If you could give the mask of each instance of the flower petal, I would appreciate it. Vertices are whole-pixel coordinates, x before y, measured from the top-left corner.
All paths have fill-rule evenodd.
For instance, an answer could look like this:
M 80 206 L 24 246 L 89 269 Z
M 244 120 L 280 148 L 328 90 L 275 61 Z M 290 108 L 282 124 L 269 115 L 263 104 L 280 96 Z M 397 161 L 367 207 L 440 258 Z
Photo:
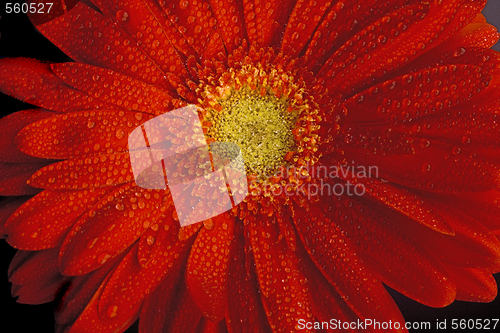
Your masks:
M 130 158 L 129 153 L 115 153 L 117 154 L 104 155 L 82 158 L 77 158 L 57 163 L 52 164 L 39 170 L 28 182 L 29 185 L 34 187 L 55 190 L 67 190 L 92 189 L 111 186 L 114 186 L 133 181 L 134 177 L 130 163 Z
M 462 192 L 485 191 L 493 189 L 498 183 L 499 168 L 472 152 L 468 151 L 462 151 L 459 147 L 425 139 L 419 141 L 413 143 L 415 153 L 410 155 L 388 156 L 381 156 L 374 150 L 360 150 L 346 151 L 345 155 L 347 159 L 355 161 L 360 165 L 377 166 L 380 178 L 403 185 L 423 190 L 445 193 L 454 192 Z M 455 181 L 460 178 L 460 182 Z
M 27 183 L 28 179 L 39 169 L 47 165 L 47 162 L 42 163 L 28 164 L 6 163 L 0 162 L 0 195 L 5 196 L 11 196 L 32 195 L 37 194 L 40 190 L 30 186 Z
M 140 263 L 136 250 L 131 251 L 120 263 L 105 288 L 99 301 L 99 310 L 101 314 L 105 314 L 108 309 L 117 306 L 123 310 L 141 303 L 147 296 L 151 293 L 171 274 L 180 269 L 180 266 L 185 262 L 190 246 L 194 239 L 179 240 L 177 235 L 179 227 L 174 228 L 170 225 L 170 230 L 165 230 L 164 226 L 159 229 L 159 234 L 154 243 L 155 248 L 150 260 L 145 264 Z M 198 230 L 202 224 L 196 224 L 184 228 L 190 228 L 194 230 Z M 193 302 L 191 296 L 189 296 L 190 301 Z
M 477 268 L 487 268 L 495 270 L 500 268 L 500 241 L 487 229 L 476 220 L 457 210 L 445 204 L 429 199 L 428 203 L 432 203 L 433 209 L 446 219 L 455 232 L 454 236 L 437 233 L 425 227 L 410 221 L 405 221 L 406 218 L 401 216 L 401 228 L 406 230 L 407 233 L 419 241 L 419 243 L 423 246 L 437 258 L 446 263 L 464 267 Z
M 346 197 L 339 197 L 334 201 L 325 201 L 325 211 L 331 212 L 330 215 L 351 240 L 358 246 L 356 251 L 381 278 L 390 287 L 423 304 L 434 307 L 443 307 L 453 302 L 455 298 L 455 287 L 450 279 L 446 270 L 442 267 L 441 263 L 405 234 L 405 230 L 400 228 L 396 223 L 364 204 Z
M 316 0 L 298 0 L 295 5 L 291 13 L 286 26 L 281 47 L 281 52 L 291 57 L 297 57 L 309 40 L 324 16 L 330 9 L 334 1 L 326 0 L 314 1 Z
M 245 253 L 245 239 L 243 233 L 243 226 L 239 220 L 235 225 L 235 238 L 232 247 L 231 254 L 232 260 L 229 260 L 227 294 L 227 302 L 230 306 L 226 307 L 226 320 L 229 333 L 267 333 L 271 332 L 262 303 L 258 286 L 258 281 L 253 267 L 255 267 L 253 261 L 250 264 L 245 261 L 253 258 Z M 247 265 L 252 268 L 247 271 Z
M 219 322 L 224 318 L 226 303 L 227 267 L 229 259 L 230 248 L 234 230 L 234 216 L 228 213 L 224 213 L 204 222 L 205 227 L 199 233 L 191 249 L 188 261 L 186 277 L 186 283 L 193 299 L 206 318 L 214 322 Z
M 148 83 L 170 86 L 164 72 L 160 70 L 138 44 L 128 36 L 110 20 L 80 1 L 75 7 L 65 14 L 49 22 L 35 26 L 39 31 L 70 57 L 76 61 L 110 69 Z
M 57 159 L 66 159 L 81 156 L 125 151 L 127 149 L 128 135 L 139 125 L 153 117 L 139 112 L 119 111 L 86 111 L 62 115 L 38 121 L 23 128 L 17 138 L 20 150 L 32 156 Z
M 1 200 L 0 202 L 2 205 L 0 208 L 0 238 L 4 238 L 7 233 L 6 229 L 6 225 L 7 221 L 12 214 L 30 198 L 29 196 L 23 196 L 21 197 L 9 197 Z
M 106 278 L 110 273 L 112 269 L 116 267 L 117 263 L 123 258 L 124 254 L 122 254 L 108 261 L 105 265 L 86 275 L 75 277 L 73 277 L 70 284 L 61 301 L 56 312 L 56 321 L 58 325 L 66 326 L 73 324 L 83 311 L 100 286 L 103 285 Z
M 305 52 L 306 59 L 309 63 L 309 67 L 316 68 L 321 67 L 324 63 L 339 47 L 353 36 L 370 24 L 379 19 L 386 14 L 400 8 L 405 5 L 417 1 L 400 0 L 396 1 L 364 0 L 345 0 L 343 1 L 333 1 L 333 5 L 322 19 L 315 32 L 311 35 L 311 40 Z M 310 24 L 309 20 L 306 24 Z
M 58 268 L 58 250 L 47 250 L 28 253 L 21 262 L 15 260 L 11 263 L 15 264 L 9 268 L 9 281 L 13 283 L 12 292 L 13 296 L 19 296 L 17 302 L 25 304 L 43 304 L 54 300 L 57 293 L 61 287 L 68 279 L 60 274 Z
M 239 0 L 227 0 L 223 1 L 219 0 L 210 0 L 210 4 L 218 22 L 218 30 L 219 30 L 226 49 L 229 54 L 237 48 L 242 45 L 246 33 L 245 28 L 245 21 L 243 13 L 243 3 Z
M 347 238 L 335 223 L 331 220 L 318 208 L 312 208 L 309 212 L 294 205 L 294 221 L 303 244 L 315 264 L 355 313 L 361 318 L 376 318 L 381 321 L 404 321 L 397 307 L 381 284 L 362 263 L 360 258 L 355 254 L 353 247 Z
M 123 332 L 138 318 L 142 304 L 141 302 L 124 309 L 120 309 L 115 307 L 110 307 L 104 316 L 100 316 L 98 309 L 98 302 L 102 292 L 108 281 L 111 275 L 111 273 L 101 284 L 97 291 L 94 294 L 83 311 L 70 328 L 69 333 L 83 333 L 94 332 L 98 333 L 119 332 Z M 134 252 L 133 247 L 129 252 Z
M 5 58 L 0 60 L 0 91 L 8 95 L 34 105 L 55 111 L 63 112 L 81 110 L 110 108 L 108 104 L 94 99 L 81 92 L 69 87 L 50 70 L 50 64 L 43 63 L 36 60 L 21 58 Z
M 183 36 L 185 39 L 196 51 L 201 59 L 207 59 L 216 58 L 220 54 L 226 55 L 225 49 L 217 25 L 217 21 L 212 11 L 209 0 L 200 0 L 196 1 L 180 1 L 177 3 L 166 1 L 158 1 L 173 24 Z
M 299 319 L 312 320 L 312 314 L 307 289 L 307 280 L 299 269 L 296 256 L 287 246 L 284 239 L 278 238 L 279 232 L 275 221 L 271 217 L 261 216 L 247 216 L 246 221 L 249 231 L 249 236 L 255 261 L 256 270 L 261 292 L 261 296 L 268 319 L 273 332 L 294 332 Z M 305 332 L 313 332 L 306 328 Z
M 288 18 L 296 1 L 282 0 L 270 1 L 248 0 L 243 0 L 244 12 L 247 32 L 250 45 L 255 47 L 258 49 L 276 45 L 278 45 L 281 40 L 284 31 L 283 28 L 286 24 Z
M 8 234 L 7 241 L 10 245 L 16 248 L 33 251 L 51 248 L 61 245 L 64 238 L 71 228 L 82 214 L 91 208 L 91 206 L 107 194 L 111 190 L 106 189 L 102 190 L 81 191 L 67 192 L 43 191 L 28 201 L 9 218 L 5 227 L 5 233 Z
M 80 275 L 88 273 L 101 266 L 108 260 L 125 250 L 145 231 L 144 219 L 153 222 L 161 217 L 167 201 L 172 199 L 162 190 L 146 190 L 129 183 L 116 189 L 84 215 L 76 222 L 62 244 L 60 252 L 60 269 L 66 275 Z
M 475 269 L 449 265 L 445 265 L 457 287 L 457 294 L 456 299 L 458 300 L 472 302 L 490 302 L 494 300 L 497 295 L 497 285 L 495 279 L 489 271 L 484 269 Z
M 39 109 L 33 109 L 31 110 L 25 110 L 13 113 L 0 119 L 0 142 L 6 142 L 10 143 L 15 142 L 15 138 L 22 128 L 36 121 L 50 117 L 55 114 L 47 110 Z M 33 163 L 42 162 L 41 159 L 30 156 L 22 152 L 14 145 L 9 145 L 5 144 L 0 146 L 0 161 L 11 163 Z
M 376 85 L 350 98 L 344 105 L 347 111 L 347 123 L 378 123 L 402 121 L 410 121 L 420 117 L 443 111 L 460 103 L 466 102 L 485 89 L 491 80 L 491 75 L 480 67 L 468 65 L 450 65 L 424 69 Z
M 117 107 L 146 112 L 152 114 L 159 115 L 176 108 L 172 103 L 173 98 L 167 93 L 161 89 L 130 77 L 113 71 L 85 64 L 76 63 L 51 64 L 52 71 L 61 78 L 67 84 L 96 98 L 117 106 Z M 105 82 L 113 82 L 109 85 Z
M 178 270 L 174 270 L 155 290 L 152 294 L 147 297 L 142 308 L 139 323 L 139 332 L 144 333 L 162 333 L 166 322 L 174 310 L 173 306 L 176 302 L 175 297 L 179 294 L 176 290 L 181 283 L 180 281 L 181 274 L 184 270 L 180 269 Z
M 430 45 L 435 46 L 441 43 L 473 19 L 480 10 L 485 6 L 486 0 L 475 1 L 462 0 L 431 3 L 427 16 L 427 4 L 418 4 L 403 8 L 386 16 L 364 30 L 347 42 L 328 60 L 319 73 L 319 77 L 330 80 L 329 89 L 335 92 L 339 91 L 342 96 L 348 96 L 371 84 L 380 78 L 406 64 L 427 50 Z M 369 51 L 369 62 L 364 56 L 356 56 L 364 53 Z M 386 36 L 388 31 L 394 31 L 396 36 Z M 466 6 L 462 6 L 464 2 L 470 3 Z M 365 40 L 373 37 L 375 41 Z M 438 25 L 434 22 L 444 22 Z

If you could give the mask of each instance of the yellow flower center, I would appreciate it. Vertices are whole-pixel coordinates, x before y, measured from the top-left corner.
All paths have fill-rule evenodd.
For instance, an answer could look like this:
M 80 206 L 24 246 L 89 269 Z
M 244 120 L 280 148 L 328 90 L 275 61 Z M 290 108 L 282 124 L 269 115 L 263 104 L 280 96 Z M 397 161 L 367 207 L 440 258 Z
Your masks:
M 216 141 L 236 143 L 241 148 L 247 171 L 261 179 L 271 176 L 279 167 L 288 164 L 284 157 L 288 152 L 296 150 L 292 130 L 299 114 L 288 111 L 288 103 L 286 99 L 279 99 L 272 95 L 260 96 L 246 87 L 238 91 L 232 91 L 230 97 L 221 103 L 222 111 L 215 116 L 214 123 L 210 134 Z

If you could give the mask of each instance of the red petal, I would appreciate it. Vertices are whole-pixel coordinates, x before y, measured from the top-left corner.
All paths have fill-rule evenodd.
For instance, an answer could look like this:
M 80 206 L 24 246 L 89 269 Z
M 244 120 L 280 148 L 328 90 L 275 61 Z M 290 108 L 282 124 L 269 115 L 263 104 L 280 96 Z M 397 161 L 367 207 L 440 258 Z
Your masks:
M 167 78 L 137 43 L 128 36 L 109 19 L 105 17 L 98 12 L 84 4 L 79 2 L 75 7 L 64 15 L 36 27 L 40 32 L 70 57 L 76 61 L 110 69 L 148 83 L 160 85 L 167 84 Z
M 314 0 L 298 0 L 295 5 L 291 13 L 286 26 L 281 47 L 281 53 L 291 57 L 297 57 L 309 40 L 321 21 L 326 12 L 330 11 L 333 1 L 327 0 L 322 0 L 318 1 Z
M 13 260 L 11 267 L 9 269 L 9 281 L 13 284 L 12 293 L 14 297 L 19 295 L 18 302 L 26 304 L 41 304 L 54 300 L 57 292 L 67 279 L 60 274 L 58 268 L 58 250 L 47 250 L 30 253 L 20 264 L 18 260 Z
M 243 0 L 246 29 L 251 46 L 258 48 L 263 48 L 276 45 L 280 42 L 284 31 L 283 27 L 285 26 L 292 10 L 295 2 L 287 0 L 268 1 L 248 0 Z
M 262 303 L 259 293 L 258 285 L 258 281 L 255 275 L 254 266 L 252 256 L 245 253 L 245 239 L 243 233 L 243 226 L 239 219 L 235 226 L 235 239 L 232 245 L 231 255 L 232 259 L 229 263 L 228 273 L 227 296 L 227 302 L 230 306 L 226 307 L 226 320 L 229 333 L 267 333 L 271 332 Z M 251 263 L 246 262 L 247 258 L 251 260 Z M 252 268 L 247 270 L 248 266 Z
M 172 97 L 167 93 L 156 87 L 137 80 L 131 77 L 109 70 L 85 64 L 75 63 L 51 64 L 53 72 L 57 75 L 67 84 L 96 98 L 107 102 L 120 108 L 124 108 L 128 110 L 136 110 L 158 115 L 171 110 L 175 108 L 172 103 Z
M 121 262 L 113 274 L 102 295 L 99 301 L 99 310 L 103 315 L 111 306 L 118 306 L 121 310 L 134 306 L 134 304 L 141 303 L 150 293 L 154 292 L 163 280 L 170 274 L 179 269 L 179 265 L 184 264 L 189 247 L 192 243 L 191 239 L 183 240 L 178 240 L 177 235 L 178 227 L 174 229 L 171 225 L 169 231 L 165 230 L 164 226 L 160 228 L 160 232 L 154 243 L 155 248 L 150 260 L 145 264 L 141 265 L 136 250 L 131 251 Z
M 4 117 L 0 119 L 0 142 L 9 143 L 7 144 L 0 145 L 0 161 L 12 163 L 32 163 L 41 162 L 42 160 L 25 154 L 18 149 L 15 145 L 15 138 L 22 128 L 34 122 L 54 115 L 54 113 L 43 109 L 33 109 L 31 110 L 26 110 L 17 112 Z
M 61 115 L 38 121 L 25 127 L 19 134 L 17 138 L 19 147 L 22 151 L 30 155 L 44 158 L 65 159 L 72 158 L 83 155 L 106 154 L 125 151 L 127 149 L 128 135 L 138 126 L 154 116 L 137 112 L 119 111 L 87 111 Z
M 44 191 L 28 201 L 10 217 L 5 227 L 5 233 L 8 234 L 7 242 L 12 246 L 16 248 L 34 251 L 55 247 L 61 244 L 66 234 L 82 214 L 88 210 L 99 200 L 110 191 L 109 189 L 101 190 L 66 192 Z
M 41 191 L 28 185 L 27 181 L 37 170 L 43 168 L 47 163 L 26 164 L 6 163 L 0 162 L 0 195 L 5 196 L 33 195 Z
M 17 209 L 27 201 L 31 197 L 10 197 L 0 201 L 1 204 L 0 209 L 0 238 L 7 234 L 5 226 L 8 219 Z
M 369 180 L 360 179 L 366 190 L 367 195 L 378 204 L 382 204 L 406 216 L 431 229 L 441 233 L 453 235 L 453 230 L 444 218 L 435 212 L 426 202 L 424 197 L 392 184 L 379 184 Z M 351 181 L 352 184 L 356 183 Z
M 315 264 L 355 313 L 361 318 L 376 318 L 381 321 L 404 321 L 397 307 L 381 283 L 371 275 L 354 251 L 353 246 L 334 222 L 328 218 L 318 209 L 307 212 L 302 208 L 294 207 L 294 221 L 303 244 Z
M 227 212 L 204 222 L 205 228 L 202 228 L 195 241 L 191 249 L 188 261 L 186 277 L 186 283 L 193 299 L 206 318 L 214 322 L 218 322 L 222 320 L 225 313 L 226 303 L 227 267 L 229 259 L 231 241 L 233 237 L 234 217 L 231 213 Z
M 421 245 L 426 247 L 434 256 L 443 262 L 459 266 L 474 268 L 483 268 L 498 269 L 500 266 L 500 242 L 491 232 L 478 222 L 460 211 L 449 206 L 429 199 L 430 204 L 432 201 L 433 209 L 446 219 L 455 232 L 455 236 L 439 234 L 429 229 L 410 221 L 400 222 L 401 228 L 406 229 L 408 234 L 415 238 Z M 399 218 L 404 221 L 404 217 Z
M 227 333 L 228 331 L 226 326 L 225 321 L 220 321 L 216 323 L 213 322 L 209 320 L 204 317 L 202 317 L 195 333 Z
M 392 0 L 388 1 L 374 0 L 347 0 L 341 1 L 333 2 L 333 6 L 329 9 L 321 21 L 315 32 L 311 35 L 311 40 L 305 52 L 306 58 L 311 62 L 310 66 L 313 68 L 321 67 L 328 58 L 344 43 L 354 35 L 371 23 L 379 19 L 386 14 L 402 6 L 416 1 L 401 0 L 397 1 Z M 311 24 L 309 19 L 306 24 Z
M 343 197 L 337 197 L 336 203 L 325 199 L 325 210 L 329 212 L 336 223 L 359 248 L 358 252 L 382 279 L 390 287 L 423 304 L 434 307 L 442 307 L 450 304 L 455 298 L 455 287 L 450 279 L 446 270 L 442 267 L 441 263 L 405 234 L 406 232 L 390 219 L 358 201 Z
M 79 317 L 71 327 L 68 333 L 84 333 L 93 332 L 98 333 L 123 332 L 138 318 L 142 304 L 142 302 L 136 304 L 125 309 L 121 309 L 114 306 L 110 307 L 104 316 L 101 316 L 98 311 L 98 302 L 101 294 L 111 275 L 108 275 L 106 279 L 101 284 L 99 288 L 95 293 Z M 135 252 L 132 248 L 130 252 Z
M 143 48 L 145 52 L 163 72 L 183 78 L 187 78 L 189 75 L 183 64 L 183 60 L 172 44 L 179 47 L 179 40 L 183 37 L 175 29 L 157 2 L 153 1 L 140 0 L 138 1 L 113 1 L 108 3 L 105 11 L 105 15 L 112 19 L 118 27 L 122 29 Z M 189 54 L 194 53 L 190 48 L 184 45 L 178 48 Z
M 183 271 L 180 269 L 175 270 L 156 288 L 152 294 L 147 297 L 142 308 L 139 323 L 139 332 L 144 333 L 163 333 L 163 328 L 167 320 L 172 314 L 174 310 L 173 306 L 176 302 L 176 297 L 178 294 L 179 285 L 182 285 L 179 280 Z M 194 311 L 199 313 L 199 310 Z
M 134 177 L 130 163 L 130 157 L 128 153 L 118 153 L 114 154 L 83 158 L 78 158 L 52 164 L 39 170 L 29 181 L 29 185 L 35 187 L 54 190 L 63 189 L 69 190 L 90 189 L 119 185 L 133 181 Z
M 431 45 L 438 45 L 472 20 L 484 5 L 487 0 L 475 1 L 467 6 L 462 6 L 463 0 L 430 3 L 429 14 L 422 19 L 427 11 L 427 5 L 419 4 L 403 8 L 397 12 L 392 13 L 381 19 L 378 23 L 373 25 L 375 32 L 371 32 L 371 26 L 358 35 L 354 37 L 333 55 L 322 68 L 319 75 L 326 80 L 332 80 L 328 88 L 332 91 L 340 91 L 343 96 L 348 95 L 360 90 L 380 78 L 404 65 L 424 52 Z M 356 56 L 364 54 L 365 50 L 369 52 L 370 62 L 364 56 Z M 397 37 L 387 36 L 388 31 L 397 32 Z M 375 41 L 365 40 L 371 37 L 375 35 Z M 448 24 L 435 24 L 435 22 L 448 22 Z
M 309 281 L 309 291 L 314 315 L 321 321 L 330 321 L 332 318 L 342 322 L 350 322 L 357 321 L 359 318 L 342 298 L 334 288 L 321 273 L 315 265 L 309 260 L 305 260 L 304 263 L 306 265 L 303 270 Z M 301 256 L 304 257 L 308 255 L 302 252 Z M 347 330 L 347 332 L 355 332 L 355 330 Z M 304 252 L 305 252 L 304 248 L 299 250 Z
M 495 189 L 495 190 L 484 192 L 465 193 L 459 194 L 433 195 L 433 197 L 448 205 L 452 206 L 473 218 L 491 230 L 500 230 L 500 192 Z
M 219 0 L 210 0 L 210 4 L 218 22 L 218 29 L 224 42 L 226 50 L 231 54 L 235 49 L 242 45 L 243 41 L 245 38 L 245 21 L 243 13 L 243 5 L 242 1 L 236 0 L 227 0 L 223 1 Z
M 220 53 L 225 54 L 224 46 L 219 32 L 217 26 L 217 21 L 213 14 L 209 0 L 199 0 L 197 1 L 181 1 L 177 3 L 165 1 L 159 1 L 172 23 L 194 49 L 202 59 L 210 59 L 215 57 Z
M 456 299 L 458 300 L 472 302 L 491 302 L 497 297 L 497 285 L 495 279 L 488 270 L 467 268 L 449 265 L 445 266 L 449 272 L 452 279 L 457 287 L 457 294 Z
M 32 59 L 16 58 L 6 58 L 0 60 L 0 91 L 6 94 L 31 104 L 51 110 L 63 112 L 81 110 L 110 108 L 108 104 L 94 99 L 79 91 L 68 86 L 50 70 L 50 64 L 46 64 Z
M 160 218 L 167 200 L 171 200 L 165 191 L 146 190 L 133 185 L 128 184 L 117 188 L 78 220 L 66 237 L 61 247 L 60 256 L 60 263 L 61 271 L 66 275 L 80 275 L 85 274 L 101 266 L 109 259 L 120 253 L 133 243 L 146 229 L 145 220 L 153 222 Z
M 483 23 L 471 23 L 467 25 L 452 36 L 446 43 L 446 47 L 452 48 L 455 47 L 477 47 L 489 49 L 499 41 L 500 35 L 496 27 L 485 22 Z
M 410 187 L 425 190 L 439 192 L 462 192 L 485 191 L 493 189 L 498 182 L 499 168 L 471 152 L 466 150 L 462 151 L 459 147 L 423 139 L 413 143 L 415 153 L 411 155 L 379 156 L 375 150 L 361 150 L 345 151 L 345 156 L 348 161 L 355 161 L 360 165 L 377 166 L 378 176 L 383 179 Z M 460 182 L 455 181 L 460 178 Z
M 122 256 L 117 256 L 100 268 L 86 275 L 72 278 L 70 285 L 63 297 L 56 312 L 56 320 L 59 325 L 65 325 L 72 324 L 80 315 L 103 282 L 110 272 L 122 258 Z
M 344 105 L 347 110 L 347 123 L 376 123 L 410 121 L 420 117 L 443 111 L 451 107 L 469 100 L 487 87 L 492 76 L 480 67 L 467 65 L 450 65 L 430 68 L 405 75 L 379 84 L 350 98 Z
M 252 248 L 261 294 L 262 301 L 273 332 L 291 332 L 296 330 L 297 323 L 301 319 L 312 320 L 312 315 L 307 288 L 307 280 L 299 269 L 296 254 L 286 247 L 286 243 L 282 238 L 278 238 L 279 232 L 275 221 L 265 216 L 248 216 L 246 222 L 249 229 L 249 236 Z M 312 332 L 310 329 L 304 332 Z

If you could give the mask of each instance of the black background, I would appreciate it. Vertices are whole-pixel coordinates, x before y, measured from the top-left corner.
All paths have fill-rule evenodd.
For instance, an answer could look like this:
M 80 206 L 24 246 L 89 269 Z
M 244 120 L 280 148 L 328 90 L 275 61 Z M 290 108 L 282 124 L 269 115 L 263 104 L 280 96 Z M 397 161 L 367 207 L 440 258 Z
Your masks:
M 25 332 L 54 333 L 54 303 L 39 305 L 26 305 L 16 303 L 10 294 L 10 284 L 7 277 L 7 268 L 16 251 L 4 241 L 0 239 L 0 332 L 8 333 L 19 332 Z M 0 11 L 1 18 L 0 23 L 0 57 L 29 57 L 48 61 L 61 62 L 71 60 L 35 30 L 25 15 L 21 14 L 5 14 L 3 7 Z M 390 291 L 407 321 L 430 321 L 434 327 L 436 320 L 448 319 L 448 326 L 451 319 L 500 318 L 500 297 L 491 303 L 486 304 L 462 302 L 458 301 L 445 308 L 437 309 L 424 306 L 405 297 L 393 291 Z M 22 109 L 29 109 L 30 105 L 0 94 L 0 110 L 3 115 Z M 490 0 L 484 13 L 490 22 L 500 26 L 500 1 L 495 2 Z M 136 325 L 126 332 L 137 332 L 137 325 Z M 500 283 L 500 274 L 496 274 L 497 283 Z M 500 46 L 498 43 L 495 48 L 500 50 Z M 500 323 L 496 329 L 500 332 Z M 15 325 L 14 329 L 9 323 Z

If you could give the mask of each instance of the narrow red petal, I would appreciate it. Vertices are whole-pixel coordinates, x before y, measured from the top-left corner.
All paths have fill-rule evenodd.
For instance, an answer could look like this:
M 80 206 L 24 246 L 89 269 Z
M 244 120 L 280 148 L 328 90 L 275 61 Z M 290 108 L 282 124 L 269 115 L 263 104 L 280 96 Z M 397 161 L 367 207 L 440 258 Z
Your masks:
M 69 56 L 76 61 L 110 69 L 148 83 L 160 85 L 167 84 L 167 80 L 164 73 L 154 63 L 138 44 L 122 30 L 114 25 L 112 21 L 93 9 L 84 4 L 80 1 L 74 8 L 62 16 L 43 24 L 36 26 L 39 31 Z
M 11 196 L 32 195 L 37 194 L 40 190 L 28 185 L 28 179 L 39 169 L 43 168 L 48 162 L 41 163 L 29 164 L 5 163 L 0 162 L 0 195 L 5 196 Z
M 17 135 L 22 128 L 36 121 L 50 117 L 55 113 L 41 109 L 33 109 L 31 110 L 25 110 L 13 113 L 0 119 L 0 142 L 10 143 L 14 143 Z M 27 155 L 19 150 L 16 145 L 8 144 L 10 145 L 5 144 L 0 146 L 0 161 L 11 163 L 34 163 L 41 162 L 41 159 Z
M 4 238 L 7 233 L 6 229 L 6 225 L 7 221 L 12 214 L 30 198 L 29 196 L 23 196 L 21 197 L 11 197 L 1 200 L 0 203 L 2 204 L 0 208 L 0 238 Z
M 297 57 L 309 40 L 326 13 L 328 12 L 334 2 L 329 0 L 322 0 L 318 1 L 314 0 L 298 0 L 293 9 L 288 20 L 284 34 L 280 52 L 288 56 L 293 57 Z
M 217 25 L 217 21 L 215 16 L 212 11 L 209 0 L 201 0 L 197 1 L 181 1 L 177 3 L 163 1 L 159 1 L 172 23 L 198 54 L 200 58 L 208 60 L 215 57 L 220 53 L 225 54 L 225 49 Z
M 118 111 L 86 111 L 62 115 L 38 121 L 23 128 L 17 137 L 19 149 L 30 155 L 45 158 L 64 159 L 97 154 L 110 154 L 116 152 L 122 152 L 127 150 L 128 136 L 136 127 L 153 117 L 140 112 Z
M 224 1 L 218 0 L 210 0 L 210 4 L 218 22 L 218 30 L 219 30 L 226 49 L 230 53 L 240 46 L 241 46 L 245 37 L 245 21 L 243 13 L 243 3 L 239 0 L 228 0 Z
M 82 214 L 83 214 L 110 191 L 108 188 L 103 190 L 81 191 L 68 192 L 44 191 L 28 201 L 9 218 L 5 227 L 5 233 L 8 234 L 7 241 L 10 245 L 16 248 L 33 251 L 51 248 L 61 245 L 64 238 L 71 228 Z
M 458 300 L 472 302 L 491 302 L 497 297 L 497 285 L 495 279 L 489 271 L 484 269 L 476 269 L 447 265 L 446 267 L 450 274 L 452 279 L 457 287 L 457 292 L 456 299 Z
M 151 258 L 147 263 L 141 265 L 137 253 L 137 249 L 133 250 L 121 261 L 103 292 L 99 302 L 99 310 L 101 314 L 105 314 L 110 307 L 118 306 L 123 311 L 128 308 L 140 303 L 153 292 L 169 275 L 174 273 L 186 259 L 187 254 L 193 239 L 178 240 L 177 235 L 177 229 L 166 230 L 162 225 L 158 237 L 154 242 L 155 246 L 154 253 Z
M 350 161 L 355 161 L 360 165 L 377 166 L 380 178 L 413 188 L 430 191 L 446 193 L 455 192 L 487 191 L 493 189 L 498 183 L 499 168 L 474 153 L 466 150 L 462 151 L 459 147 L 425 139 L 413 141 L 414 154 L 389 156 L 378 155 L 374 150 L 361 150 L 346 151 L 346 158 Z M 476 172 L 481 169 L 481 173 Z M 455 181 L 460 178 L 460 182 Z
M 449 65 L 429 68 L 395 78 L 376 85 L 350 98 L 344 105 L 347 111 L 347 123 L 378 123 L 402 121 L 410 121 L 420 117 L 444 111 L 458 104 L 468 101 L 487 87 L 492 77 L 488 72 L 477 66 L 465 65 Z
M 296 325 L 300 319 L 312 320 L 312 313 L 307 289 L 307 280 L 299 269 L 296 255 L 288 248 L 284 239 L 278 237 L 279 233 L 276 223 L 273 219 L 261 215 L 257 217 L 248 216 L 246 220 L 249 230 L 249 236 L 255 261 L 256 270 L 261 292 L 261 297 L 271 327 L 274 332 L 291 332 L 296 330 Z M 305 332 L 313 332 L 306 328 Z
M 19 296 L 17 302 L 27 304 L 42 304 L 54 300 L 60 287 L 69 280 L 60 274 L 58 268 L 57 250 L 47 250 L 45 251 L 38 251 L 30 254 L 21 264 L 13 262 L 16 268 L 10 268 L 9 281 L 13 283 L 12 292 L 14 297 Z
M 367 269 L 356 254 L 353 247 L 348 239 L 334 222 L 318 209 L 307 212 L 304 208 L 294 207 L 294 221 L 302 240 L 304 246 L 314 263 L 356 314 L 361 318 L 377 318 L 381 321 L 404 321 L 397 307 L 381 283 Z
M 260 292 L 258 288 L 258 281 L 255 273 L 253 259 L 250 264 L 245 261 L 253 258 L 245 253 L 245 239 L 243 233 L 243 226 L 240 222 L 235 224 L 235 240 L 232 245 L 231 255 L 232 259 L 229 263 L 228 274 L 227 297 L 227 302 L 230 306 L 226 307 L 226 320 L 229 333 L 270 333 L 271 329 L 269 326 L 260 296 Z M 251 270 L 246 268 L 251 266 Z
M 218 322 L 222 320 L 224 316 L 226 308 L 226 300 L 227 270 L 231 245 L 234 229 L 234 217 L 229 213 L 225 213 L 211 219 L 204 221 L 205 228 L 202 228 L 193 245 L 188 260 L 186 279 L 187 285 L 193 299 L 206 318 L 214 322 Z
M 108 104 L 94 99 L 79 91 L 72 88 L 67 85 L 50 70 L 50 64 L 43 63 L 33 59 L 17 58 L 5 58 L 0 60 L 0 91 L 8 95 L 28 103 L 47 109 L 55 111 L 64 112 L 82 110 L 110 108 Z
M 29 181 L 29 185 L 34 187 L 55 190 L 71 190 L 92 189 L 119 185 L 133 181 L 134 177 L 130 163 L 130 157 L 128 153 L 117 153 L 114 154 L 83 158 L 77 158 L 49 165 L 39 170 Z
M 95 98 L 128 110 L 136 110 L 158 115 L 176 108 L 173 104 L 173 99 L 168 93 L 157 87 L 148 84 L 128 76 L 102 68 L 80 63 L 63 63 L 51 65 L 53 71 L 57 75 L 67 84 L 77 89 L 86 93 Z M 112 83 L 107 85 L 106 81 Z
M 453 302 L 455 298 L 455 285 L 450 280 L 447 272 L 436 258 L 406 235 L 406 231 L 380 213 L 356 200 L 344 197 L 338 197 L 333 201 L 325 201 L 325 210 L 329 212 L 331 217 L 357 246 L 359 254 L 382 280 L 392 288 L 423 304 L 434 307 L 443 307 Z
M 161 217 L 168 198 L 165 191 L 148 190 L 140 188 L 134 185 L 127 184 L 116 189 L 105 197 L 94 207 L 76 222 L 62 244 L 60 252 L 60 263 L 61 271 L 66 275 L 80 275 L 85 274 L 103 265 L 106 261 L 120 253 L 132 244 L 149 227 L 143 224 L 146 219 L 152 223 Z
M 276 45 L 280 43 L 284 31 L 283 27 L 285 26 L 296 1 L 283 0 L 271 1 L 243 0 L 244 12 L 247 32 L 250 44 L 258 49 Z
M 329 86 L 332 91 L 340 91 L 343 96 L 350 95 L 354 92 L 358 91 L 390 72 L 396 70 L 421 54 L 429 50 L 429 45 L 435 46 L 441 43 L 473 19 L 484 6 L 485 0 L 475 1 L 467 6 L 463 6 L 464 0 L 431 3 L 430 5 L 420 4 L 403 8 L 386 16 L 354 37 L 335 53 L 322 68 L 319 75 L 327 80 L 331 80 Z M 355 56 L 363 53 L 369 50 L 369 61 L 363 56 Z M 395 31 L 394 35 L 388 36 L 387 31 Z M 375 36 L 374 41 L 365 40 L 371 36 Z M 437 24 L 433 22 L 449 22 L 446 24 Z M 371 29 L 376 29 L 372 34 Z

